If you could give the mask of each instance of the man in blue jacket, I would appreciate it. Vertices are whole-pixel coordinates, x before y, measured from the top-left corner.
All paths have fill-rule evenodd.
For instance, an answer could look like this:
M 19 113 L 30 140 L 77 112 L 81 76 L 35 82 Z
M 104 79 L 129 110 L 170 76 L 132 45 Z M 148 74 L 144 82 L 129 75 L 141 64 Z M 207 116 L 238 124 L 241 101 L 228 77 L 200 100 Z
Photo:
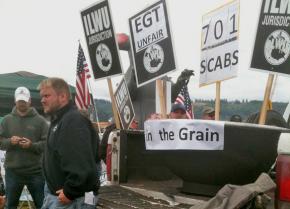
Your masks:
M 69 209 L 76 208 L 96 208 L 97 194 L 99 186 L 99 182 L 96 165 L 97 163 L 97 136 L 91 123 L 86 117 L 82 115 L 72 103 L 68 84 L 63 79 L 57 78 L 48 78 L 40 83 L 39 88 L 41 97 L 41 101 L 45 113 L 50 115 L 51 119 L 51 123 L 48 134 L 47 142 L 44 153 L 43 169 L 46 181 L 44 203 L 42 209 L 63 208 Z

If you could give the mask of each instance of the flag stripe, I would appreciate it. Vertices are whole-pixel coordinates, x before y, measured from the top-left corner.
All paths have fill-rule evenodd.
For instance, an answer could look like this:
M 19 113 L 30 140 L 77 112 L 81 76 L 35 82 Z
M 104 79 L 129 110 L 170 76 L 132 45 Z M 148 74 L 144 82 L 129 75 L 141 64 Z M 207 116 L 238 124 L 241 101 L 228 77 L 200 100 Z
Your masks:
M 184 105 L 186 109 L 186 115 L 188 119 L 192 119 L 194 118 L 192 110 L 192 106 L 190 97 L 189 96 L 187 85 L 185 84 L 181 89 L 175 101 L 175 103 L 180 103 Z
M 90 95 L 88 87 L 87 80 L 90 77 L 88 65 L 85 58 L 83 50 L 80 44 L 79 45 L 78 53 L 77 66 L 76 85 L 76 91 L 75 102 L 78 109 L 83 109 L 87 110 L 88 108 L 91 103 Z

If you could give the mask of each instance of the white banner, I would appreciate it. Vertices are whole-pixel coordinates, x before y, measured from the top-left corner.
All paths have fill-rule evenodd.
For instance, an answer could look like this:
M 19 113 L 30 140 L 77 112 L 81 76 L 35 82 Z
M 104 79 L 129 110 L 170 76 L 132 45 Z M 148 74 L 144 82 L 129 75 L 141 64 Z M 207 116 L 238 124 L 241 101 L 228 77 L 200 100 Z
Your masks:
M 200 72 L 200 86 L 201 86 L 231 78 L 237 76 L 238 64 L 238 56 L 239 52 L 238 47 L 239 18 L 239 1 L 234 1 L 226 5 L 203 16 L 202 21 L 202 38 Z
M 224 122 L 220 121 L 200 120 L 177 119 L 165 120 L 147 120 L 144 124 L 146 149 L 149 150 L 224 150 Z

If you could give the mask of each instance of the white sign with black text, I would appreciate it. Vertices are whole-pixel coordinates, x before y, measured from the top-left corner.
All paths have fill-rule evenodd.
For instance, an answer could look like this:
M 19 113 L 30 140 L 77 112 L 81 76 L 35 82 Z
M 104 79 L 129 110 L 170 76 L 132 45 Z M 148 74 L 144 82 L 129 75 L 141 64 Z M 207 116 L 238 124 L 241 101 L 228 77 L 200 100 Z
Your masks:
M 224 122 L 220 121 L 198 120 L 178 119 L 180 120 L 172 119 L 168 119 L 164 120 L 148 120 L 144 123 L 145 137 L 145 144 L 147 150 L 224 150 Z
M 232 78 L 237 76 L 239 55 L 238 43 L 239 21 L 239 0 L 231 2 L 222 7 L 211 12 L 203 16 L 202 21 L 201 63 L 200 64 L 200 86 L 202 86 L 216 82 Z

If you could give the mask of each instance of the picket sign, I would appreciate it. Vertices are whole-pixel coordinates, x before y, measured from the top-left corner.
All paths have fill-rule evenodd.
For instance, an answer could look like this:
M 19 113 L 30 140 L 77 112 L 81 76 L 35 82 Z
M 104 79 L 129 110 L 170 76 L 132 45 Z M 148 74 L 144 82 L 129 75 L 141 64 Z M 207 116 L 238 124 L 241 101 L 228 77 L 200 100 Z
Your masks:
M 158 90 L 160 105 L 160 108 L 162 119 L 165 119 L 166 117 L 166 108 L 167 110 L 165 101 L 164 88 L 164 83 L 161 79 L 157 79 L 156 82 L 156 83 Z
M 204 15 L 202 19 L 202 35 L 201 47 L 200 80 L 199 78 L 200 86 L 203 86 L 215 83 L 216 87 L 215 114 L 215 120 L 220 120 L 220 101 L 221 81 L 227 80 L 236 77 L 238 69 L 238 55 L 239 51 L 238 46 L 239 22 L 239 0 L 233 0 Z
M 122 129 L 129 129 L 131 124 L 133 121 L 135 117 L 134 107 L 133 106 L 127 84 L 124 78 L 120 81 L 120 82 L 118 86 L 115 91 L 114 96 L 116 102 L 116 106 L 121 124 L 122 125 Z
M 220 107 L 221 109 L 220 105 L 221 107 L 220 103 L 220 99 L 221 85 L 221 81 L 217 81 L 216 84 L 216 93 L 215 108 L 215 120 L 218 120 L 216 121 L 220 120 Z
M 274 78 L 274 74 L 269 74 L 268 77 L 267 83 L 265 91 L 264 98 L 260 113 L 259 124 L 264 125 L 266 120 L 267 112 L 268 108 L 268 104 L 270 99 L 271 92 Z

